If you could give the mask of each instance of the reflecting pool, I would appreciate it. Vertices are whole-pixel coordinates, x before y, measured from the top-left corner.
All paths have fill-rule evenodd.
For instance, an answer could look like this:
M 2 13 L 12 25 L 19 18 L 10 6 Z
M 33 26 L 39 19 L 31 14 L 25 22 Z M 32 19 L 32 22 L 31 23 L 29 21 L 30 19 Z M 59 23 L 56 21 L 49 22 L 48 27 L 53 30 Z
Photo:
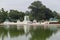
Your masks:
M 38 26 L 34 25 L 36 26 L 26 25 L 0 25 L 0 40 L 60 40 L 60 25 L 44 25 Z

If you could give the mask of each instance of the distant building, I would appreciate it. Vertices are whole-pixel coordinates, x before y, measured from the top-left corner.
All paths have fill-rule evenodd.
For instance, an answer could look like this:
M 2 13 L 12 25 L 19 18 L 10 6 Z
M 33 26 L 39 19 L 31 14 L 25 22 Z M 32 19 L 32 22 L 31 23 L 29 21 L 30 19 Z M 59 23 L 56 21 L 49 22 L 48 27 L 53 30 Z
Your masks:
M 49 21 L 52 22 L 58 22 L 58 19 L 54 18 L 50 18 Z

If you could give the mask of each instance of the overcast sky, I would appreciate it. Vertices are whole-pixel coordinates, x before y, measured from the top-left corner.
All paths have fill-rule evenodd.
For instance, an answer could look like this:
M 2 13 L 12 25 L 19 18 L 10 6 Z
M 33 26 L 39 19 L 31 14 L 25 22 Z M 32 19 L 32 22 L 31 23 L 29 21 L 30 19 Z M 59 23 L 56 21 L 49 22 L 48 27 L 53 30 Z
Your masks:
M 0 0 L 0 9 L 3 8 L 6 10 L 15 9 L 15 10 L 24 11 L 28 10 L 28 6 L 34 1 L 37 1 L 35 0 Z M 40 0 L 45 6 L 46 4 L 46 8 L 47 7 L 54 11 L 54 10 L 58 12 L 60 12 L 60 0 Z

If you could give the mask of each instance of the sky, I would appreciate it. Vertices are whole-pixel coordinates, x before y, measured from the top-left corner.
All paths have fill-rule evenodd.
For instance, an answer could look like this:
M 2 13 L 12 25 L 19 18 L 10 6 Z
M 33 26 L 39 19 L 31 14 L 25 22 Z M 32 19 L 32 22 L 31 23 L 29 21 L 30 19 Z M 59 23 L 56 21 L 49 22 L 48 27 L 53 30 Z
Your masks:
M 4 9 L 9 11 L 11 9 L 22 11 L 24 12 L 28 10 L 29 4 L 30 6 L 32 2 L 37 0 L 0 0 L 0 9 L 3 8 L 4 8 Z M 50 8 L 53 12 L 54 10 L 60 13 L 60 0 L 38 0 L 42 2 L 42 4 L 43 4 L 48 8 Z

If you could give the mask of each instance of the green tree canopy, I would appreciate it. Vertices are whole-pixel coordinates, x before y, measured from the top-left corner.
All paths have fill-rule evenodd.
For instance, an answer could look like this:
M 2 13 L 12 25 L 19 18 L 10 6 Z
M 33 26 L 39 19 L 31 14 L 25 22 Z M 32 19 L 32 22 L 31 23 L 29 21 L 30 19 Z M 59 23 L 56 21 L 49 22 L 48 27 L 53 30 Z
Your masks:
M 5 21 L 7 17 L 7 13 L 9 12 L 5 11 L 4 11 L 3 7 L 0 12 L 0 23 Z
M 14 21 L 15 19 L 15 21 L 19 19 L 23 20 L 25 14 L 23 13 L 25 12 L 20 12 L 16 10 L 10 10 L 9 14 L 9 18 L 13 20 Z
M 41 20 L 48 20 L 50 18 L 54 17 L 53 14 L 53 12 L 48 8 L 39 1 L 35 1 L 32 3 L 31 4 L 28 8 L 32 10 L 29 11 L 31 12 L 30 15 L 31 19 L 34 18 L 32 19 Z

